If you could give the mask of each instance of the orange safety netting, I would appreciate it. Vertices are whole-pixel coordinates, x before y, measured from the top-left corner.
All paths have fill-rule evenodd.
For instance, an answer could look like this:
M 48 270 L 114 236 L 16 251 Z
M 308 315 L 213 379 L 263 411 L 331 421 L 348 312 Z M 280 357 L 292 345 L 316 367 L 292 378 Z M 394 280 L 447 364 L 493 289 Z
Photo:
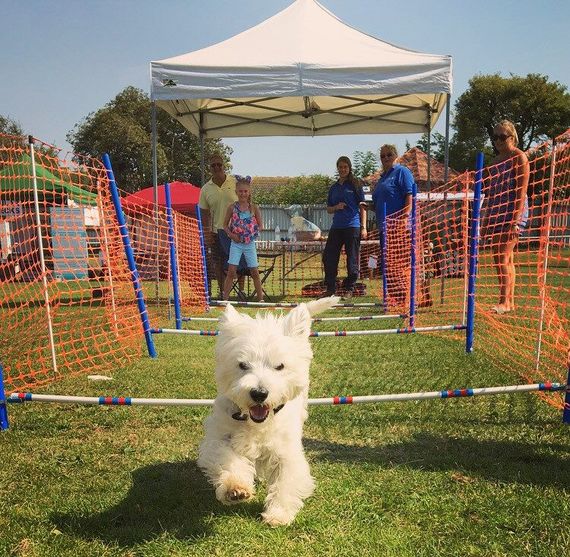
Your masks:
M 569 362 L 570 276 L 570 137 L 568 133 L 551 142 L 539 146 L 527 153 L 529 164 L 526 170 L 525 160 L 511 159 L 485 169 L 483 180 L 483 192 L 486 196 L 482 208 L 478 282 L 477 287 L 477 313 L 476 346 L 504 367 L 528 382 L 552 380 L 566 382 Z M 523 215 L 515 222 L 516 201 L 520 198 Z M 524 176 L 525 170 L 529 176 L 526 194 Z M 551 399 L 560 402 L 557 395 Z
M 0 312 L 2 332 L 1 356 L 9 389 L 44 383 L 77 371 L 104 371 L 142 352 L 142 327 L 103 166 L 94 159 L 61 160 L 49 146 L 36 141 L 35 160 L 39 211 L 35 211 L 31 149 L 21 138 L 2 136 L 0 140 Z M 553 145 L 547 142 L 529 152 L 528 219 L 513 223 L 514 184 L 521 165 L 511 160 L 484 169 L 476 301 L 475 350 L 481 350 L 500 366 L 529 382 L 566 381 L 569 349 L 570 239 L 570 134 L 564 134 Z M 418 192 L 416 204 L 415 249 L 416 326 L 465 324 L 466 319 L 469 249 L 474 197 L 474 173 L 470 171 L 432 192 Z M 162 325 L 172 304 L 171 270 L 166 209 L 128 203 L 122 206 L 152 325 Z M 408 219 L 396 214 L 387 219 L 384 258 L 378 230 L 372 230 L 361 246 L 360 276 L 354 296 L 365 295 L 379 303 L 383 303 L 382 264 L 384 260 L 388 310 L 409 311 L 412 231 Z M 322 261 L 323 239 L 296 241 L 259 241 L 258 254 L 266 299 L 273 301 L 318 295 L 324 290 Z M 198 220 L 193 215 L 173 212 L 181 301 L 185 314 L 206 309 L 206 289 Z M 339 277 L 347 276 L 344 254 L 339 264 Z M 546 395 L 550 403 L 561 405 L 560 395 Z M 240 293 L 252 294 L 249 276 Z M 210 268 L 210 283 L 216 274 Z
M 172 266 L 170 260 L 169 227 L 166 207 L 159 206 L 155 209 L 147 204 L 137 202 L 135 197 L 134 201 L 122 202 L 123 211 L 126 217 L 127 227 L 136 265 L 151 319 L 153 323 L 165 317 L 164 307 L 173 308 Z M 193 211 L 186 214 L 176 211 L 172 211 L 181 308 L 187 312 L 206 311 L 206 297 L 202 251 L 200 244 L 199 223 Z M 126 193 L 120 197 L 125 199 Z
M 570 274 L 570 132 L 557 138 L 554 149 L 550 141 L 529 151 L 529 177 L 526 195 L 520 194 L 521 206 L 516 208 L 518 164 L 515 160 L 502 161 L 483 170 L 478 269 L 476 289 L 475 349 L 484 352 L 501 367 L 528 382 L 566 382 L 569 362 Z M 467 316 L 469 251 L 474 200 L 474 172 L 467 172 L 431 192 L 418 192 L 416 204 L 415 258 L 416 327 L 465 324 Z M 305 296 L 311 297 L 324 292 L 322 258 L 325 241 L 310 239 L 306 241 L 259 241 L 260 268 L 269 270 L 264 285 L 267 300 L 276 301 Z M 386 218 L 386 305 L 390 313 L 409 310 L 411 270 L 411 221 L 399 213 Z M 360 277 L 352 301 L 358 303 L 358 296 L 372 296 L 374 301 L 383 303 L 382 272 L 382 255 L 379 230 L 372 230 L 361 244 Z M 339 265 L 338 293 L 342 294 L 342 279 L 346 274 L 346 261 L 343 253 Z M 528 207 L 528 217 L 514 222 L 514 211 Z M 545 394 L 548 400 L 557 405 L 562 405 L 560 394 Z
M 66 376 L 83 372 L 104 373 L 143 354 L 143 329 L 109 190 L 107 174 L 101 162 L 90 158 L 75 156 L 69 160 L 61 159 L 54 148 L 37 140 L 30 146 L 24 138 L 0 135 L 0 338 L 0 360 L 3 364 L 5 387 L 10 390 L 44 384 Z M 197 220 L 183 215 L 175 215 L 179 246 L 181 295 L 183 303 L 196 309 L 206 307 L 203 285 L 201 257 L 195 258 L 199 238 Z M 168 261 L 168 248 L 147 248 L 153 234 L 143 235 L 133 242 L 135 253 L 144 264 L 144 253 L 158 253 Z M 133 232 L 147 226 L 141 223 L 146 212 L 130 206 L 128 219 Z M 156 290 L 169 292 L 167 269 L 156 284 Z M 153 273 L 153 288 L 147 288 L 148 281 L 141 282 L 145 291 L 155 290 Z M 166 222 L 165 211 L 160 211 L 161 222 Z M 163 240 L 163 224 L 158 235 Z M 37 196 L 33 195 L 36 182 Z

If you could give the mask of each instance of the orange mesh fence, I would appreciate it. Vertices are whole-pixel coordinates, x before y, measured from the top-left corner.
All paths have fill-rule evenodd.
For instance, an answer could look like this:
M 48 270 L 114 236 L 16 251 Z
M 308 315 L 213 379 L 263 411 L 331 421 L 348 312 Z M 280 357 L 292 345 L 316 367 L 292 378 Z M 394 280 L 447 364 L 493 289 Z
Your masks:
M 126 217 L 128 233 L 152 325 L 163 324 L 168 317 L 166 307 L 172 309 L 173 300 L 172 269 L 170 259 L 169 228 L 166 207 L 155 208 L 142 200 L 138 203 L 136 196 L 129 196 L 129 202 L 123 202 L 126 195 L 123 191 L 122 209 Z M 206 310 L 206 295 L 204 277 L 204 269 L 200 239 L 199 225 L 196 217 L 172 211 L 173 218 L 178 274 L 178 283 L 181 307 L 188 311 L 201 312 Z
M 84 371 L 101 372 L 143 353 L 143 332 L 104 168 L 98 160 L 84 159 L 63 160 L 49 146 L 36 141 L 34 154 L 23 139 L 0 135 L 0 312 L 2 332 L 0 359 L 4 363 L 7 389 L 20 389 Z M 484 170 L 476 307 L 475 349 L 486 353 L 496 363 L 528 382 L 566 381 L 569 349 L 570 231 L 570 134 L 557 139 L 554 150 L 549 142 L 529 152 L 528 220 L 514 223 L 513 206 L 520 163 L 512 159 Z M 473 173 L 467 173 L 429 194 L 418 193 L 416 208 L 415 253 L 416 326 L 465 324 L 470 221 L 473 208 Z M 164 325 L 171 298 L 167 211 L 132 202 L 122 206 L 152 325 Z M 304 241 L 258 241 L 260 272 L 267 301 L 318 295 L 324 291 L 322 257 L 325 241 L 308 238 Z M 205 310 L 207 300 L 198 220 L 194 216 L 173 212 L 181 299 L 185 314 Z M 385 261 L 388 305 L 406 311 L 409 306 L 411 270 L 411 231 L 407 219 L 397 214 L 387 219 Z M 361 275 L 354 295 L 379 303 L 383 301 L 382 258 L 379 230 L 372 230 L 361 246 Z M 38 211 L 34 201 L 32 155 L 36 168 Z M 251 280 L 246 275 L 241 294 L 253 295 Z M 346 259 L 343 253 L 339 265 L 339 278 L 346 276 Z M 560 395 L 552 395 L 548 400 L 560 406 Z M 210 282 L 215 281 L 215 270 L 209 269 Z
M 175 238 L 177 250 L 181 305 L 184 312 L 202 312 L 206 310 L 206 290 L 202 249 L 200 245 L 200 231 L 197 219 L 177 212 L 174 216 L 175 220 Z
M 106 171 L 100 161 L 83 157 L 61 158 L 55 149 L 37 140 L 30 146 L 24 138 L 0 135 L 0 337 L 0 360 L 3 364 L 6 390 L 19 390 L 83 372 L 104 373 L 143 354 L 143 329 L 109 190 Z M 156 249 L 148 247 L 155 236 L 154 220 L 145 209 L 130 207 L 129 221 L 134 233 L 141 232 L 134 242 L 134 250 L 142 269 L 150 278 L 141 282 L 147 298 L 156 291 L 168 297 L 169 257 L 166 241 Z M 195 278 L 203 275 L 199 246 L 197 220 L 179 214 L 177 228 L 180 247 L 180 281 L 183 302 L 196 310 L 205 308 L 204 280 Z M 152 309 L 156 318 L 166 319 L 166 304 Z M 165 212 L 161 210 L 158 236 L 163 239 Z M 34 193 L 34 176 L 37 187 L 37 201 Z M 160 272 L 156 282 L 154 271 L 156 267 Z M 157 267 L 155 254 L 160 255 Z
M 0 357 L 4 366 L 6 389 L 18 389 L 49 382 L 64 376 L 85 371 L 93 373 L 107 371 L 119 361 L 125 362 L 140 352 L 141 324 L 132 302 L 133 294 L 124 291 L 130 278 L 119 249 L 120 241 L 116 229 L 108 219 L 108 193 L 106 173 L 101 163 L 92 159 L 66 161 L 58 158 L 56 150 L 36 140 L 32 148 L 24 139 L 1 136 L 0 141 L 0 320 L 1 334 Z M 34 174 L 37 187 L 37 200 L 34 195 Z
M 515 220 L 515 202 L 517 198 L 517 176 L 520 170 L 517 160 L 507 160 L 484 169 L 477 283 L 476 287 L 475 348 L 487 354 L 496 364 L 527 382 L 566 382 L 569 362 L 570 238 L 570 132 L 556 139 L 556 150 L 548 142 L 529 151 L 529 180 L 526 195 L 520 192 L 521 208 L 528 206 L 528 218 Z M 467 172 L 429 193 L 422 192 L 417 195 L 415 257 L 416 327 L 466 324 L 470 232 L 474 193 L 474 172 Z M 318 295 L 324 291 L 322 257 L 324 239 L 292 242 L 258 241 L 261 269 L 269 261 L 269 272 L 263 286 L 272 301 Z M 407 219 L 401 213 L 387 217 L 385 258 L 388 310 L 407 311 L 409 307 L 411 271 L 411 230 Z M 366 295 L 365 301 L 382 302 L 382 254 L 379 231 L 373 229 L 361 246 L 359 287 L 355 292 L 355 296 Z M 559 394 L 544 394 L 550 403 L 560 406 L 562 402 Z M 339 265 L 339 278 L 346 276 L 346 261 L 343 253 Z M 463 338 L 463 333 L 446 333 L 458 338 Z
M 483 203 L 477 297 L 477 310 L 476 348 L 484 351 L 499 364 L 528 382 L 553 380 L 565 382 L 567 377 L 569 346 L 570 254 L 570 137 L 567 133 L 556 140 L 554 150 L 549 142 L 527 153 L 529 161 L 529 182 L 526 196 L 524 196 L 524 182 L 517 183 L 517 177 L 525 172 L 525 162 L 514 158 L 488 168 L 483 181 L 484 199 Z M 518 218 L 514 201 L 523 196 L 523 215 Z M 559 396 L 553 396 L 550 400 L 561 405 Z

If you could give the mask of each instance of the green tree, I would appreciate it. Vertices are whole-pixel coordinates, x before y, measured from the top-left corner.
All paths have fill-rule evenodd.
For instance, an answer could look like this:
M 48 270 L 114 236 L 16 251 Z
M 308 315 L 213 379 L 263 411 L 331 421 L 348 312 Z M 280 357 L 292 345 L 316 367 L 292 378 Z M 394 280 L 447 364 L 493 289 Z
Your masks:
M 362 179 L 371 175 L 378 169 L 378 163 L 377 156 L 371 151 L 361 152 L 363 151 L 355 151 L 353 155 L 353 172 L 355 176 Z
M 445 136 L 438 132 L 432 132 L 430 144 L 430 157 L 442 163 L 445 161 Z M 416 145 L 419 149 L 428 154 L 428 134 L 426 133 L 421 136 Z
M 67 135 L 67 139 L 77 153 L 99 158 L 104 152 L 109 153 L 119 188 L 129 192 L 137 191 L 152 183 L 151 108 L 150 98 L 140 89 L 128 86 L 102 108 L 90 114 L 79 123 Z M 200 155 L 199 140 L 163 110 L 157 110 L 157 165 L 159 182 L 179 180 L 200 184 Z M 227 161 L 232 150 L 216 139 L 205 141 L 205 155 L 219 151 Z
M 552 82 L 545 76 L 538 74 L 529 74 L 525 77 L 517 76 L 503 77 L 499 74 L 474 76 L 469 83 L 469 89 L 459 97 L 455 104 L 455 115 L 453 125 L 455 132 L 450 148 L 450 165 L 458 170 L 472 168 L 476 151 L 484 150 L 488 159 L 493 153 L 492 136 L 494 125 L 502 119 L 509 119 L 515 124 L 519 138 L 519 147 L 524 150 L 562 132 L 570 126 L 570 95 L 565 86 L 556 81 Z
M 277 204 L 281 205 L 302 204 L 325 204 L 329 188 L 333 180 L 330 176 L 316 174 L 316 175 L 292 177 L 286 183 L 275 186 L 270 186 L 262 184 L 256 184 L 254 179 L 253 192 L 253 196 L 257 204 Z
M 24 133 L 20 124 L 16 121 L 9 117 L 4 116 L 0 114 L 0 133 L 5 134 L 17 136 L 23 136 Z

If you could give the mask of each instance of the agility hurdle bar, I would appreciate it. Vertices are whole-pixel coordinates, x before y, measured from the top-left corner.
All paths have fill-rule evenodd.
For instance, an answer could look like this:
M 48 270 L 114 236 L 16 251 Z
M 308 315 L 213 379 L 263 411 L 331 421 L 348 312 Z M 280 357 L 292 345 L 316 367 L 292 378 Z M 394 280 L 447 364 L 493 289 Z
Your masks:
M 390 315 L 383 315 L 361 316 L 352 316 L 332 317 L 312 318 L 312 322 L 344 321 L 360 321 L 381 319 L 394 318 L 401 318 L 403 319 L 407 318 L 407 314 L 392 314 Z M 220 318 L 214 317 L 186 317 L 181 319 L 184 321 L 199 321 L 218 322 Z
M 458 330 L 465 330 L 466 326 L 462 324 L 454 325 L 434 326 L 409 328 L 411 327 L 390 329 L 346 331 L 346 330 L 317 332 L 319 331 L 310 331 L 309 338 L 331 336 L 340 337 L 366 335 L 397 334 L 406 334 L 437 331 Z M 219 330 L 198 330 L 159 328 L 154 328 L 150 330 L 152 334 L 160 334 L 164 333 L 193 335 L 198 336 L 215 336 L 219 335 Z
M 377 395 L 347 396 L 338 396 L 322 398 L 308 398 L 308 405 L 334 405 L 393 402 L 435 399 L 467 398 L 476 396 L 521 393 L 541 391 L 546 392 L 565 391 L 566 385 L 558 383 L 547 382 L 535 384 L 461 389 L 423 392 Z M 35 393 L 13 393 L 8 397 L 7 402 L 12 403 L 39 402 L 79 404 L 88 405 L 121 406 L 210 406 L 214 405 L 214 399 L 178 399 L 118 397 L 102 396 L 96 397 L 34 394 Z
M 308 303 L 304 301 L 300 302 L 260 302 L 238 301 L 212 300 L 211 305 L 225 307 L 226 305 L 259 307 L 262 308 L 293 308 L 298 306 L 302 303 Z M 383 307 L 382 304 L 375 302 L 363 302 L 359 303 L 342 303 L 333 305 L 332 308 L 372 307 Z M 315 300 L 307 300 L 311 302 Z

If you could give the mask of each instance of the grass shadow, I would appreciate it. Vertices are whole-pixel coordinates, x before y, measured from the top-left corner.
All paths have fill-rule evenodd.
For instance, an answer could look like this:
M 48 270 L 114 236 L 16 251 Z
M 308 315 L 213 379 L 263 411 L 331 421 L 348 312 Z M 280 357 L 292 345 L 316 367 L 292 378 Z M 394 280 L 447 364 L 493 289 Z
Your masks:
M 255 502 L 232 507 L 224 506 L 215 499 L 213 488 L 207 482 L 194 461 L 168 462 L 147 466 L 134 471 L 132 475 L 132 486 L 124 499 L 114 506 L 102 512 L 86 516 L 78 513 L 52 514 L 51 519 L 59 530 L 72 536 L 87 540 L 98 540 L 108 544 L 116 544 L 123 547 L 131 547 L 167 534 L 177 539 L 197 540 L 213 534 L 212 527 L 208 519 L 211 515 L 238 514 L 257 518 L 262 510 L 262 504 Z
M 316 454 L 317 460 L 325 460 L 346 464 L 352 464 L 360 462 L 376 464 L 380 467 L 405 467 L 429 471 L 460 471 L 468 475 L 491 481 L 524 484 L 568 490 L 570 473 L 570 447 L 558 444 L 540 444 L 540 452 L 531 442 L 480 440 L 472 438 L 456 438 L 449 436 L 440 436 L 427 433 L 419 433 L 409 440 L 375 447 L 357 446 L 310 439 L 303 440 L 305 447 Z

